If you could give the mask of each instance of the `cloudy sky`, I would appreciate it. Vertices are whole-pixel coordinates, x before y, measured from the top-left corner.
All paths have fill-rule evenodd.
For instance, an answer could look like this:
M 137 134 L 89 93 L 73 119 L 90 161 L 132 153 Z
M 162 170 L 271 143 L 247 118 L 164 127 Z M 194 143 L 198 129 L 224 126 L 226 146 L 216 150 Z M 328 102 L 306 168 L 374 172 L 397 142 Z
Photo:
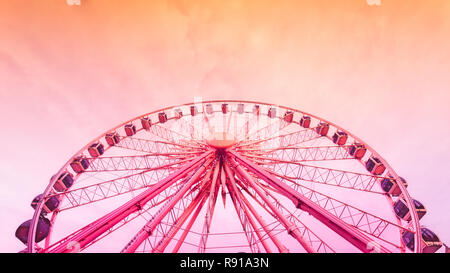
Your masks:
M 442 0 L 404 1 L 382 0 L 380 5 L 369 5 L 366 0 L 268 1 L 261 0 L 235 1 L 197 1 L 177 0 L 153 1 L 81 0 L 81 6 L 68 6 L 65 0 L 0 0 L 0 103 L 3 151 L 0 161 L 0 230 L 0 252 L 16 252 L 24 247 L 13 235 L 17 226 L 32 215 L 29 201 L 44 189 L 49 179 L 72 155 L 93 138 L 110 128 L 137 115 L 164 107 L 193 101 L 196 96 L 205 99 L 240 99 L 261 101 L 288 106 L 312 113 L 338 124 L 366 141 L 385 158 L 398 173 L 409 181 L 409 191 L 414 198 L 422 201 L 429 210 L 422 222 L 436 232 L 444 242 L 450 242 L 449 162 L 450 144 L 450 76 L 450 1 Z

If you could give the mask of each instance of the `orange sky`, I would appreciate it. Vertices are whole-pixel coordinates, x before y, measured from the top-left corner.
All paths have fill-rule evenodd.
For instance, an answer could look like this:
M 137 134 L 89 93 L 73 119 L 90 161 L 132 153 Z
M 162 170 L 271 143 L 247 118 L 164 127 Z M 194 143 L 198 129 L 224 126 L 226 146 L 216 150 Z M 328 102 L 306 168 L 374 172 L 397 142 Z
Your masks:
M 430 209 L 424 221 L 445 241 L 450 242 L 449 204 L 448 199 L 450 175 L 446 171 L 450 149 L 450 111 L 448 105 L 450 98 L 450 1 L 382 0 L 381 6 L 369 6 L 365 0 L 332 1 L 174 1 L 138 1 L 82 0 L 82 6 L 68 6 L 64 0 L 33 1 L 29 0 L 0 1 L 0 109 L 3 132 L 0 137 L 5 146 L 0 166 L 2 177 L 0 184 L 1 216 L 11 219 L 11 225 L 2 225 L 0 231 L 6 242 L 0 251 L 17 251 L 20 247 L 13 235 L 18 224 L 31 216 L 30 200 L 44 188 L 49 178 L 74 152 L 103 131 L 132 117 L 162 107 L 193 101 L 196 95 L 207 99 L 242 99 L 262 101 L 288 106 L 313 113 L 340 125 L 372 145 L 399 173 L 410 181 L 410 193 Z

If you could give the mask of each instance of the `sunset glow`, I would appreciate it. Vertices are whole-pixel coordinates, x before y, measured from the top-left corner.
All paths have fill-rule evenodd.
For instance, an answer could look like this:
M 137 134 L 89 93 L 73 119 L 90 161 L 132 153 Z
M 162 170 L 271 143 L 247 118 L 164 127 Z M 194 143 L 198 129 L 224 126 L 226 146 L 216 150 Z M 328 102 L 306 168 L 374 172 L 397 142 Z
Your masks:
M 420 222 L 435 232 L 444 243 L 450 242 L 450 216 L 448 158 L 450 151 L 450 76 L 450 1 L 442 0 L 377 1 L 355 0 L 279 1 L 257 0 L 198 1 L 178 0 L 153 1 L 81 0 L 80 5 L 62 0 L 0 0 L 0 104 L 3 132 L 0 137 L 4 144 L 0 168 L 0 212 L 3 222 L 0 228 L 2 242 L 0 252 L 18 252 L 25 247 L 14 235 L 17 226 L 34 216 L 30 201 L 45 189 L 50 178 L 82 147 L 108 130 L 132 118 L 158 109 L 203 100 L 233 100 L 256 101 L 289 107 L 316 115 L 340 126 L 362 139 L 387 160 L 396 172 L 408 181 L 408 193 L 426 206 L 427 214 Z M 220 199 L 215 217 L 222 224 L 221 231 L 239 223 L 235 213 L 230 221 Z M 66 217 L 58 237 L 95 219 L 78 219 L 79 213 L 72 218 Z M 210 134 L 210 147 L 229 147 L 237 142 L 228 135 L 221 141 L 219 135 Z M 115 208 L 128 200 L 123 198 L 104 205 Z M 217 122 L 217 133 L 221 134 L 227 125 Z M 107 244 L 93 250 L 106 251 L 115 247 Z M 120 243 L 126 244 L 129 239 L 118 236 Z M 226 205 L 229 210 L 233 206 L 229 199 Z M 133 235 L 138 231 L 130 228 L 129 233 Z

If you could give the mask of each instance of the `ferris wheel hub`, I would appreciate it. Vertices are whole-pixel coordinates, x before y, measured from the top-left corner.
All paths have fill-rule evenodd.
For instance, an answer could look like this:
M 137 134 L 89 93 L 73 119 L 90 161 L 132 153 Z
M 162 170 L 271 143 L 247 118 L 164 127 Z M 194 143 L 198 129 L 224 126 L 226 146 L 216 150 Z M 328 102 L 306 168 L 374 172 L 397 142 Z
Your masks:
M 215 132 L 215 133 L 208 137 L 206 141 L 208 145 L 217 149 L 224 149 L 228 148 L 232 146 L 236 143 L 236 140 L 234 136 L 225 132 Z

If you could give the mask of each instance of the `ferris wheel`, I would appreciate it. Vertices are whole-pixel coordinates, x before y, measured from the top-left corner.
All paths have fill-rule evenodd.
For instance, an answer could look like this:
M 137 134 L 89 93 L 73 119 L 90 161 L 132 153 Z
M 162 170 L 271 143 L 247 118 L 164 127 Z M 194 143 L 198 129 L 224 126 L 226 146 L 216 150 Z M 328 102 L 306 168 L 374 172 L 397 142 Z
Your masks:
M 45 190 L 32 201 L 33 217 L 19 226 L 15 235 L 26 247 L 23 252 L 53 253 L 70 252 L 283 252 L 436 252 L 442 245 L 438 236 L 419 222 L 426 212 L 424 205 L 410 196 L 407 190 L 408 182 L 398 175 L 385 159 L 359 138 L 337 125 L 316 116 L 291 108 L 258 102 L 226 100 L 191 103 L 160 109 L 129 120 L 95 138 L 69 159 L 51 179 Z

